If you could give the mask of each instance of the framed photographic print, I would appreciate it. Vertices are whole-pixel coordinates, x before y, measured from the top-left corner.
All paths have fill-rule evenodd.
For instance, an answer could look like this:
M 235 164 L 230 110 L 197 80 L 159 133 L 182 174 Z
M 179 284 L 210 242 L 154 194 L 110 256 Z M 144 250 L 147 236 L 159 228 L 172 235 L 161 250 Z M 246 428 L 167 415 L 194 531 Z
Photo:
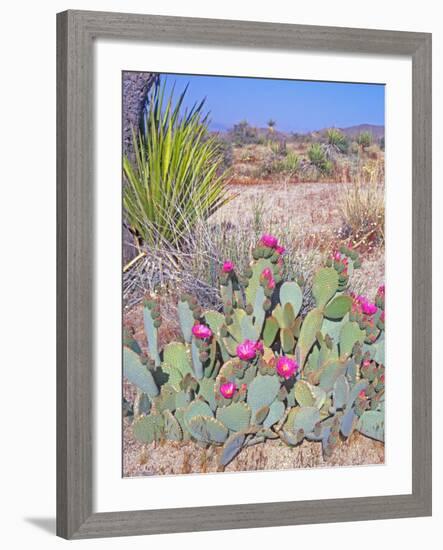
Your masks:
M 431 514 L 431 38 L 429 34 L 95 12 L 69 11 L 57 15 L 58 234 L 57 531 L 64 538 L 115 536 L 419 516 Z

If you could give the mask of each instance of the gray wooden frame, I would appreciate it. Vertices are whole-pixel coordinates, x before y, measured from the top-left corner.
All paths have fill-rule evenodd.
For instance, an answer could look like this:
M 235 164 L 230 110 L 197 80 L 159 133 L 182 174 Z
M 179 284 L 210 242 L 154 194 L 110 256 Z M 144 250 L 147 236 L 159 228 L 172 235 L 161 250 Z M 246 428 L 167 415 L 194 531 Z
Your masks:
M 431 515 L 431 34 L 420 33 L 235 21 L 78 11 L 67 11 L 57 15 L 57 302 L 57 534 L 67 539 L 273 526 L 421 516 Z M 92 464 L 93 334 L 92 296 L 93 254 L 93 106 L 93 42 L 95 38 L 218 45 L 228 44 L 237 47 L 374 54 L 407 56 L 412 59 L 413 175 L 413 291 L 412 302 L 413 310 L 412 359 L 413 363 L 412 440 L 412 495 L 402 495 L 310 501 L 269 503 L 127 512 L 93 513 Z

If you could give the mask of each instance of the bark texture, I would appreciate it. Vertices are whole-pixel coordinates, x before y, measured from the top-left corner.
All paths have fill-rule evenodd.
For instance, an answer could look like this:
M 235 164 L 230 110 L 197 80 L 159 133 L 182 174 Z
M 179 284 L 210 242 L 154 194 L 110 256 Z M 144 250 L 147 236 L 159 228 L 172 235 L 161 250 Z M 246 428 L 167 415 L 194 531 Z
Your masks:
M 127 156 L 130 160 L 134 160 L 134 152 L 132 140 L 132 133 L 133 129 L 137 132 L 142 123 L 144 110 L 149 92 L 157 77 L 157 73 L 137 72 L 123 72 L 122 80 L 122 126 L 123 154 Z M 137 250 L 133 236 L 125 225 L 123 228 L 123 264 L 125 265 L 137 255 Z

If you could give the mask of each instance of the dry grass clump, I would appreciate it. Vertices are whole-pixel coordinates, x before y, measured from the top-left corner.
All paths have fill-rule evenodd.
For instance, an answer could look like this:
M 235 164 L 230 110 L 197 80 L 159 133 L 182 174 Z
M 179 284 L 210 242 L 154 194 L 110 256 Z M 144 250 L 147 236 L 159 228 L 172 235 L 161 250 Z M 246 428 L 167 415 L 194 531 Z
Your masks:
M 339 207 L 342 220 L 341 237 L 350 239 L 350 244 L 357 249 L 361 244 L 373 247 L 384 243 L 385 198 L 384 193 L 383 168 L 380 162 L 366 164 L 352 183 L 344 187 L 339 199 Z
M 296 198 L 292 190 L 285 189 L 283 185 L 278 194 L 270 194 L 263 190 L 258 193 L 248 192 L 233 200 L 208 220 L 202 219 L 175 238 L 179 246 L 172 245 L 159 235 L 154 246 L 144 248 L 140 258 L 124 274 L 123 281 L 124 303 L 129 307 L 139 302 L 146 293 L 166 294 L 171 292 L 177 296 L 182 292 L 189 292 L 197 298 L 203 307 L 220 308 L 221 304 L 219 293 L 219 274 L 222 263 L 228 259 L 234 263 L 238 272 L 242 274 L 248 266 L 251 258 L 251 251 L 263 233 L 271 233 L 286 245 L 285 278 L 294 278 L 309 282 L 315 269 L 322 261 L 321 242 L 313 242 L 311 232 L 306 232 L 306 220 L 312 228 L 313 218 L 306 219 L 288 214 L 288 203 Z

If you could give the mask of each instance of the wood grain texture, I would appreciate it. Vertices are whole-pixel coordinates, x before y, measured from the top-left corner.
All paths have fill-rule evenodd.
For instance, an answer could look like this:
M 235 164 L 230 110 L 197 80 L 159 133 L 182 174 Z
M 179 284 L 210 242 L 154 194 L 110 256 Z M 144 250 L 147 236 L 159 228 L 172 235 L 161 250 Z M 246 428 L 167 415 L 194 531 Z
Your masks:
M 256 527 L 423 516 L 431 514 L 431 161 L 431 34 L 419 33 L 279 24 L 97 12 L 68 11 L 57 15 L 57 360 L 57 533 L 65 539 Z M 413 491 L 411 495 L 174 509 L 107 513 L 93 513 L 92 468 L 93 445 L 92 432 L 93 362 L 93 217 L 93 73 L 93 41 L 97 38 L 199 44 L 269 49 L 339 52 L 410 56 L 412 60 L 413 84 L 413 332 L 413 376 L 412 429 Z

